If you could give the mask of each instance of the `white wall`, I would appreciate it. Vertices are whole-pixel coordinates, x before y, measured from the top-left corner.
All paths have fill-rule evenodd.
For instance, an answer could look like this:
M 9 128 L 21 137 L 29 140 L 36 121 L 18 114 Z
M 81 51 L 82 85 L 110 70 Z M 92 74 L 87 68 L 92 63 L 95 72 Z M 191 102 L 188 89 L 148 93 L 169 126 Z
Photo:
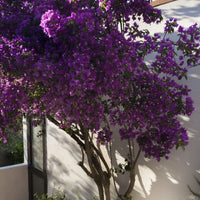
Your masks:
M 20 165 L 15 165 L 8 167 L 1 167 L 0 170 L 0 199 L 3 200 L 28 200 L 28 168 L 26 164 L 18 164 Z

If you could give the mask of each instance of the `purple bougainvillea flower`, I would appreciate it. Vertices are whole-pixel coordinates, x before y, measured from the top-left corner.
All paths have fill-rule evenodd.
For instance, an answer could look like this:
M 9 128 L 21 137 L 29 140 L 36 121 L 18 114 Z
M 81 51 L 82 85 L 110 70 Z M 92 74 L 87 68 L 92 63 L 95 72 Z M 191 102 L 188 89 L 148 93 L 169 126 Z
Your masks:
M 50 10 L 49 10 L 43 14 L 41 18 L 41 22 L 40 25 L 43 29 L 44 33 L 45 33 L 50 37 L 55 37 L 57 33 L 57 32 L 60 28 L 60 15 L 58 11 Z

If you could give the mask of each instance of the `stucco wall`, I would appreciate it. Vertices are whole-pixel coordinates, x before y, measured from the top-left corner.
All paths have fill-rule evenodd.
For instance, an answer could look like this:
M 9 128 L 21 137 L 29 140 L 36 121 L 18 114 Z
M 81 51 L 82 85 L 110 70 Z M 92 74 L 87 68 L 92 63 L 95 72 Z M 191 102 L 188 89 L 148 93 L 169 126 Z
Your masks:
M 8 167 L 1 167 L 0 170 L 0 199 L 3 200 L 28 200 L 28 168 L 26 164 L 18 164 L 20 165 L 15 165 Z

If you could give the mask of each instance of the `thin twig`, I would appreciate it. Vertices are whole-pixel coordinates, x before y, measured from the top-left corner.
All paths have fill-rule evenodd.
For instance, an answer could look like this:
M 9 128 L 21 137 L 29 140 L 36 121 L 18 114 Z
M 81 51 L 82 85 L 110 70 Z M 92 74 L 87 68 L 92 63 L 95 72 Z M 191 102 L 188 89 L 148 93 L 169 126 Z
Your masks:
M 116 184 L 116 180 L 114 176 L 113 170 L 111 169 L 111 174 L 113 181 L 115 190 L 119 198 L 120 198 L 120 195 L 117 188 Z M 110 156 L 111 168 L 113 166 L 113 159 L 112 154 L 112 150 L 111 141 L 109 144 L 109 152 Z
M 84 152 L 82 147 L 80 147 L 82 155 L 82 161 L 77 164 L 85 171 L 85 172 L 89 177 L 93 178 L 92 174 L 84 165 Z

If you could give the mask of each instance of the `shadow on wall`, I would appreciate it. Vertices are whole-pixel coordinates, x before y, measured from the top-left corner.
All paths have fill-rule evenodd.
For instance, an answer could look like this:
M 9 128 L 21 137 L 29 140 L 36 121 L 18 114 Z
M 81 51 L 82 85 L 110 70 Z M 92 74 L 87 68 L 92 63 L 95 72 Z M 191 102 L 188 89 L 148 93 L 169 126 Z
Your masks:
M 173 150 L 169 160 L 164 160 L 164 159 L 160 162 L 156 162 L 155 160 L 141 159 L 137 170 L 138 174 L 138 177 L 135 189 L 137 192 L 134 194 L 137 196 L 137 200 L 149 199 L 150 200 L 170 200 L 184 200 L 195 199 L 188 190 L 187 185 L 190 185 L 198 191 L 199 188 L 195 188 L 196 186 L 193 176 L 197 174 L 200 167 L 200 162 L 198 158 L 198 154 L 200 151 L 200 125 L 199 123 L 200 113 L 197 109 L 191 118 L 182 118 L 181 120 L 185 127 L 187 127 L 190 139 L 190 143 L 189 144 L 185 151 L 179 150 L 177 151 Z
M 163 15 L 167 18 L 174 17 L 178 19 L 179 20 L 189 20 L 193 22 L 194 23 L 199 21 L 200 12 L 200 4 L 199 0 L 189 0 L 191 1 L 185 0 L 176 0 L 178 1 L 171 2 L 167 4 L 163 5 L 162 5 L 156 8 L 163 10 L 162 11 Z
M 50 195 L 54 188 L 59 189 L 65 193 L 67 198 L 72 199 L 78 199 L 79 195 L 81 200 L 89 200 L 93 198 L 97 193 L 96 187 L 92 180 L 88 177 L 78 164 L 79 161 L 81 161 L 81 154 L 80 150 L 74 141 L 63 131 L 59 129 L 50 122 L 48 120 L 47 127 L 47 162 L 48 184 L 48 190 Z

